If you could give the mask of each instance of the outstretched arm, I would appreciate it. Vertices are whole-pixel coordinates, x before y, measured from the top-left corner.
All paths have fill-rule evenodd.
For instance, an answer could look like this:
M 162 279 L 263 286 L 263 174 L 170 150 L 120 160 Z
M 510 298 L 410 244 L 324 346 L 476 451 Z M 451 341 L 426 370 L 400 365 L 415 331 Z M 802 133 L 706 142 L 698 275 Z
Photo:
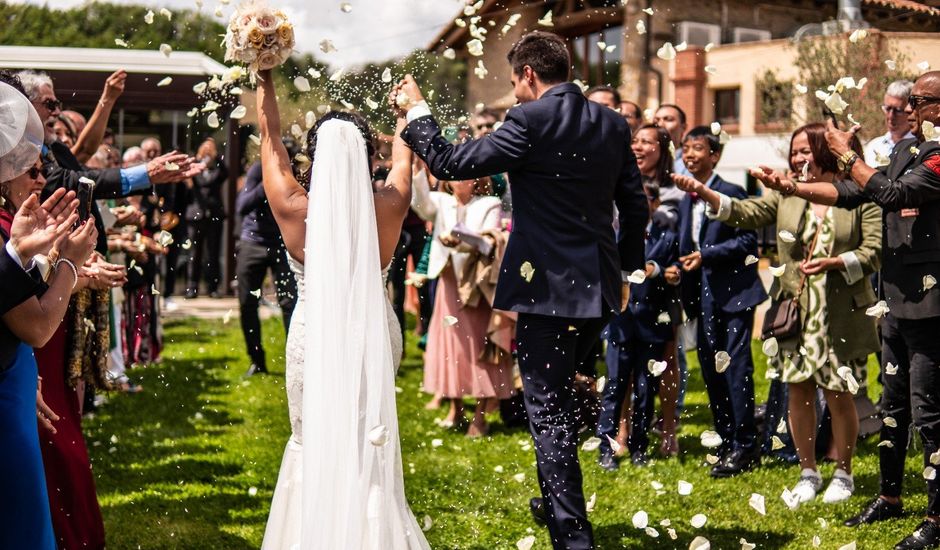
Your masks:
M 124 70 L 120 69 L 109 76 L 105 83 L 104 89 L 94 112 L 73 146 L 70 150 L 80 162 L 85 163 L 96 153 L 105 133 L 109 117 L 117 100 L 123 92 L 127 75 Z
M 262 178 L 265 192 L 275 218 L 281 231 L 285 246 L 292 257 L 300 261 L 304 261 L 305 219 L 307 208 L 307 192 L 297 181 L 293 174 L 288 153 L 280 138 L 281 134 L 278 105 L 271 70 L 258 72 L 259 83 L 256 100 L 261 141 Z

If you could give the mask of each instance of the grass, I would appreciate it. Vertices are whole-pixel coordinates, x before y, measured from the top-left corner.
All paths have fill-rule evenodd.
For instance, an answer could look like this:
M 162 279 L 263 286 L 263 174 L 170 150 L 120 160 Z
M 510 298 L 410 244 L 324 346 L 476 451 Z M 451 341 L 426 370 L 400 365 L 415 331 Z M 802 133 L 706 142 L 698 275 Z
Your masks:
M 132 373 L 146 391 L 136 395 L 114 396 L 85 426 L 111 549 L 188 548 L 226 549 L 259 548 L 283 450 L 289 434 L 284 386 L 283 348 L 283 332 L 277 319 L 263 324 L 272 375 L 242 380 L 247 364 L 238 323 L 189 320 L 167 324 L 164 363 Z M 821 538 L 821 548 L 835 549 L 856 540 L 858 548 L 888 548 L 915 528 L 927 502 L 919 448 L 910 453 L 907 466 L 907 517 L 853 530 L 841 527 L 841 520 L 857 511 L 878 490 L 877 440 L 868 440 L 860 446 L 855 464 L 856 495 L 846 504 L 830 506 L 817 502 L 789 512 L 779 497 L 783 487 L 795 483 L 797 467 L 773 463 L 732 480 L 710 480 L 698 434 L 712 425 L 698 367 L 692 367 L 679 459 L 654 461 L 646 470 L 625 465 L 613 475 L 596 466 L 596 453 L 581 453 L 586 495 L 597 494 L 596 508 L 591 515 L 599 548 L 687 548 L 696 534 L 710 539 L 713 548 L 738 549 L 742 537 L 762 548 L 811 548 L 814 534 Z M 477 441 L 437 427 L 432 420 L 443 413 L 423 410 L 427 396 L 420 392 L 422 359 L 411 337 L 400 375 L 399 407 L 406 493 L 419 523 L 428 515 L 434 522 L 427 535 L 433 549 L 509 549 L 529 533 L 536 536 L 535 548 L 550 548 L 547 532 L 531 523 L 527 506 L 528 498 L 538 493 L 533 456 L 527 432 L 506 429 L 494 417 L 491 436 Z M 655 539 L 632 526 L 632 515 L 642 508 L 661 535 Z M 765 495 L 767 515 L 761 516 L 747 505 L 752 491 Z M 690 496 L 678 496 L 675 485 L 682 478 L 695 486 Z M 763 363 L 758 368 L 758 401 L 767 391 Z M 707 525 L 695 530 L 688 521 L 697 512 L 707 515 Z M 659 521 L 669 519 L 679 538 L 670 541 Z M 657 495 L 650 483 L 662 482 L 665 493 Z M 823 476 L 831 475 L 833 465 L 823 465 Z M 432 447 L 432 439 L 443 439 L 443 446 Z M 828 528 L 821 527 L 818 517 L 828 521 Z

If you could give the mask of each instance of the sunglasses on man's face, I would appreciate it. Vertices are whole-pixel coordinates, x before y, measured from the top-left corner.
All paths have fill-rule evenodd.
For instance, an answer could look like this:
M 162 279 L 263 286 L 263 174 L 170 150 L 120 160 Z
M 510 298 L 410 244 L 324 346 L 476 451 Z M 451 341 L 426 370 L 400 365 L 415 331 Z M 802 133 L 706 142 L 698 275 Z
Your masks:
M 57 99 L 47 99 L 42 101 L 42 105 L 49 111 L 54 112 L 61 109 L 62 105 L 61 101 Z
M 933 96 L 917 95 L 910 95 L 908 98 L 908 103 L 913 109 L 917 109 L 924 105 L 940 102 L 940 97 Z

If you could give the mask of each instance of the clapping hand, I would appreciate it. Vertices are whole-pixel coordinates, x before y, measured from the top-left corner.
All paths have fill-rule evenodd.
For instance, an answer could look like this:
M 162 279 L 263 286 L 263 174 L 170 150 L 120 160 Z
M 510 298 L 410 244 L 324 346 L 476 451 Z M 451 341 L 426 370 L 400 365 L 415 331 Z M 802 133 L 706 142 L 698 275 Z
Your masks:
M 176 183 L 185 180 L 201 173 L 206 167 L 204 164 L 197 162 L 194 158 L 182 153 L 176 151 L 172 151 L 148 162 L 147 167 L 148 176 L 152 184 Z
M 688 193 L 699 193 L 704 186 L 705 185 L 693 177 L 677 174 L 672 174 L 671 176 L 673 181 L 679 189 Z
M 73 231 L 62 236 L 56 244 L 60 258 L 66 259 L 72 262 L 76 267 L 84 264 L 94 251 L 98 235 L 93 218 L 89 219 Z
M 87 287 L 98 290 L 110 289 L 111 288 L 121 286 L 127 282 L 127 270 L 125 266 L 107 262 L 98 254 L 93 254 L 89 259 L 79 270 L 80 277 L 85 278 Z
M 78 219 L 76 211 L 79 203 L 74 192 L 59 188 L 41 205 L 37 195 L 30 195 L 14 217 L 11 229 L 11 243 L 24 263 L 35 256 L 47 254 L 54 244 L 66 234 Z

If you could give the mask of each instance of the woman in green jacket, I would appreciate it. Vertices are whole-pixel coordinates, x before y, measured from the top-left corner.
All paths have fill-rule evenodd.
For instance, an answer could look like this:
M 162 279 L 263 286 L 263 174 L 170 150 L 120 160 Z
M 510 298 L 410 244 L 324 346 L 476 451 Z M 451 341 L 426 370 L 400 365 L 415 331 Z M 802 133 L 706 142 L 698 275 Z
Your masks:
M 674 175 L 680 188 L 696 194 L 709 204 L 709 216 L 741 228 L 756 229 L 776 224 L 778 235 L 779 266 L 770 293 L 775 301 L 799 296 L 801 325 L 801 335 L 779 343 L 779 352 L 769 351 L 769 377 L 777 376 L 788 385 L 790 430 L 802 467 L 800 478 L 793 490 L 792 507 L 813 500 L 822 486 L 822 479 L 816 466 L 814 439 L 816 428 L 816 388 L 822 388 L 832 416 L 832 436 L 837 456 L 837 468 L 823 498 L 828 504 L 848 499 L 855 489 L 850 466 L 859 424 L 852 395 L 865 380 L 867 357 L 879 348 L 875 319 L 866 315 L 866 309 L 877 301 L 868 277 L 880 268 L 881 236 L 881 210 L 871 203 L 852 210 L 811 204 L 800 198 L 769 191 L 761 197 L 739 200 L 722 195 L 693 179 Z M 806 181 L 833 182 L 838 175 L 837 159 L 829 152 L 824 136 L 826 126 L 816 123 L 800 127 L 791 135 L 789 168 Z

